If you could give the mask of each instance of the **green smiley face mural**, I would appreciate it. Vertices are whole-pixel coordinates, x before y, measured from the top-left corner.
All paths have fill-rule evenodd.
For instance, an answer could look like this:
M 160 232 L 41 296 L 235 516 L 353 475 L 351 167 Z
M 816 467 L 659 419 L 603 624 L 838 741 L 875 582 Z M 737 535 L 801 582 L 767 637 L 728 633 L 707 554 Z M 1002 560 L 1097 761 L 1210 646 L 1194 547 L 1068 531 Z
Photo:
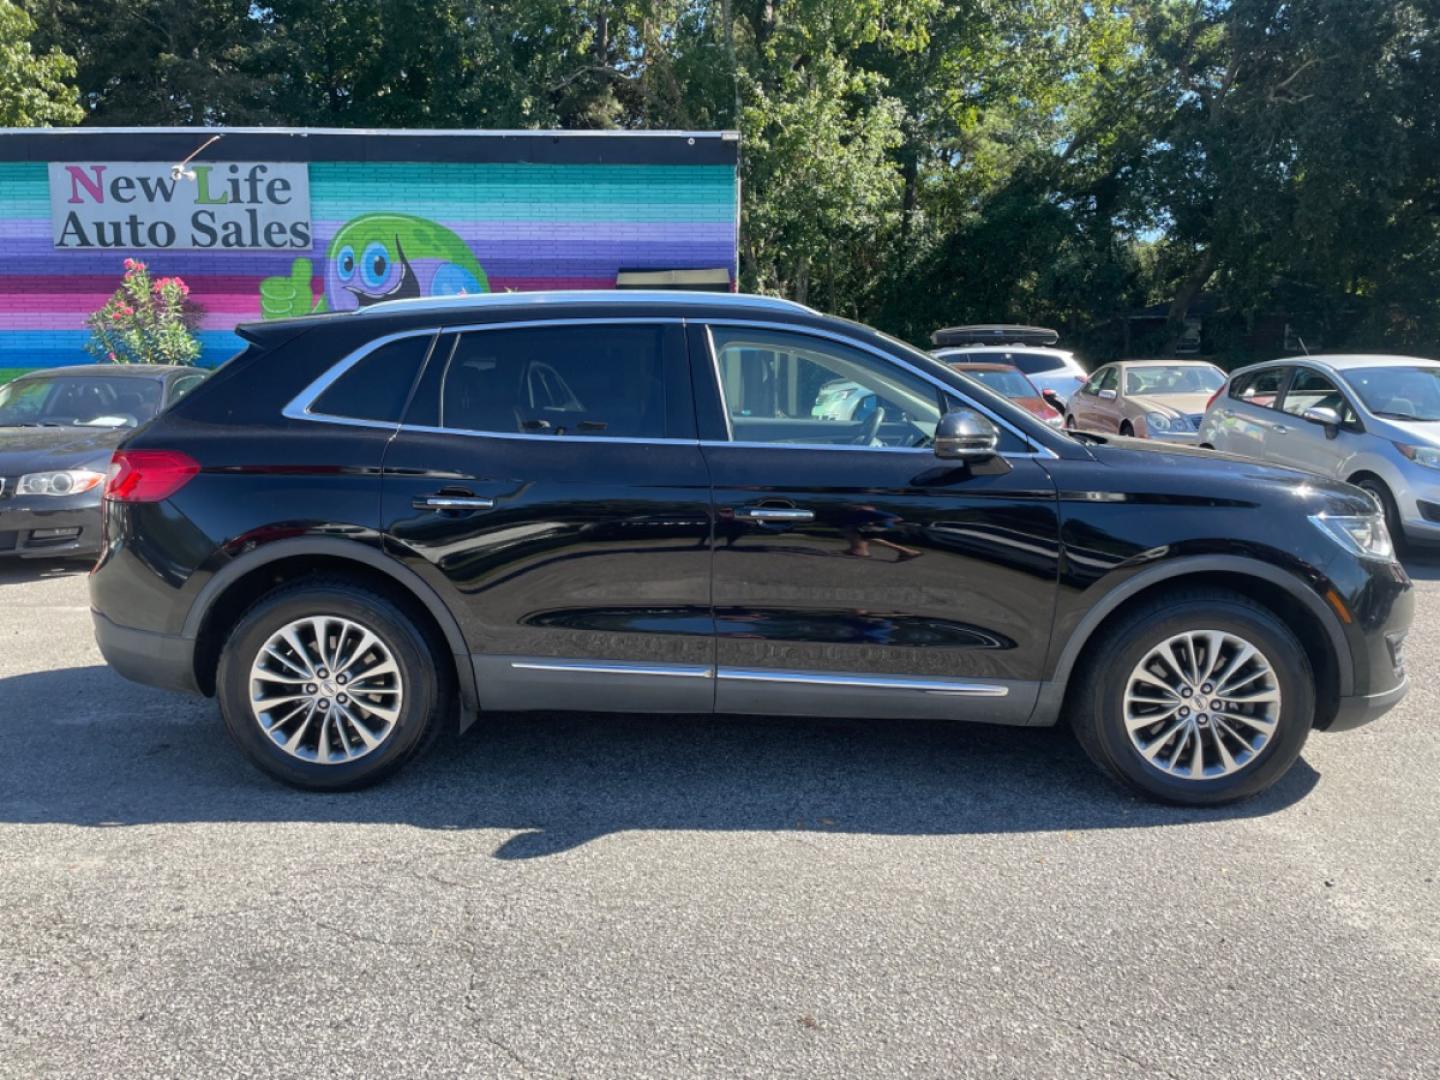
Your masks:
M 319 297 L 312 296 L 313 263 L 307 258 L 296 259 L 289 275 L 266 278 L 260 285 L 262 316 L 268 319 L 323 312 L 354 310 L 380 301 L 427 296 L 467 295 L 489 291 L 488 278 L 468 245 L 452 230 L 423 218 L 393 212 L 362 215 L 345 224 L 332 239 L 325 258 L 323 291 Z

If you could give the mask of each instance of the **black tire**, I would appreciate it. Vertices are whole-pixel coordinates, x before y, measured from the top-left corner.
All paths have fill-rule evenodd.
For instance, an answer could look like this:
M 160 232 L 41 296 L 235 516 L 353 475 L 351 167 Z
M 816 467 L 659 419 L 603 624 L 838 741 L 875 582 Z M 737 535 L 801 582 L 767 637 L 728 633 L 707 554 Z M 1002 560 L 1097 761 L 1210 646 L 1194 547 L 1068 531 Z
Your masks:
M 1119 434 L 1124 437 L 1135 437 L 1133 426 L 1128 420 L 1122 422 L 1119 428 Z
M 428 637 L 420 621 L 393 598 L 341 577 L 298 581 L 263 597 L 241 618 L 230 634 L 220 655 L 216 694 L 228 732 L 252 762 L 271 776 L 293 786 L 312 791 L 356 790 L 382 780 L 425 751 L 439 734 L 453 698 L 449 669 L 444 664 L 444 650 Z M 391 729 L 374 749 L 354 759 L 330 764 L 302 760 L 285 751 L 264 731 L 250 707 L 250 675 L 252 663 L 271 636 L 294 621 L 317 615 L 348 619 L 375 634 L 394 659 L 403 691 L 400 709 Z
M 1238 594 L 1216 588 L 1168 593 L 1125 613 L 1087 653 L 1086 668 L 1076 673 L 1069 700 L 1071 725 L 1085 753 L 1113 779 L 1153 799 L 1180 805 L 1213 806 L 1248 798 L 1270 787 L 1288 771 L 1301 753 L 1315 718 L 1315 680 L 1307 656 L 1295 635 L 1272 611 Z M 1276 730 L 1250 763 L 1237 772 L 1208 779 L 1180 779 L 1148 763 L 1129 738 L 1124 721 L 1124 697 L 1129 676 L 1149 650 L 1171 636 L 1202 628 L 1233 632 L 1258 648 L 1273 670 L 1282 697 Z
M 1355 485 L 1370 493 L 1379 503 L 1382 509 L 1385 522 L 1397 555 L 1405 553 L 1407 548 L 1406 539 L 1397 504 L 1387 485 L 1382 480 L 1372 476 L 1363 476 L 1354 481 Z
M 1077 425 L 1073 416 L 1067 413 L 1064 418 L 1064 426 L 1066 430 L 1072 431 L 1076 430 Z

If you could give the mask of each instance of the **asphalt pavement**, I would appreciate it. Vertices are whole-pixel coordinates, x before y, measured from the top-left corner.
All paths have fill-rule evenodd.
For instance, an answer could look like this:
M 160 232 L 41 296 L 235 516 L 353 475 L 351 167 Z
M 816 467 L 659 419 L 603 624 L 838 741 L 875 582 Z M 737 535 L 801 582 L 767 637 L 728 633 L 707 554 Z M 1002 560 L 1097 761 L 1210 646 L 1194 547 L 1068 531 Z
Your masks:
M 1216 812 L 1148 805 L 1108 784 L 1062 732 L 903 722 L 553 714 L 493 716 L 376 790 L 332 797 L 293 793 L 252 770 L 228 740 L 213 703 L 127 684 L 104 667 L 91 639 L 83 572 L 62 564 L 0 563 L 0 1077 L 636 1077 L 715 1076 L 1440 1077 L 1440 567 L 1416 566 L 1419 614 L 1407 651 L 1414 689 L 1399 709 L 1359 732 L 1313 736 L 1299 765 L 1265 797 Z

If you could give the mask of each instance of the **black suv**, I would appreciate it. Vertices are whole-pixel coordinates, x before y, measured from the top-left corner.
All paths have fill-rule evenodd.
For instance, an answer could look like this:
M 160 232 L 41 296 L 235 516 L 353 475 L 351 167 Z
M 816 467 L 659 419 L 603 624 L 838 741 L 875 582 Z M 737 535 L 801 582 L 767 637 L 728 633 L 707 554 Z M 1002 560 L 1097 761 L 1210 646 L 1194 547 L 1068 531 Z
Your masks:
M 1217 803 L 1259 792 L 1291 767 L 1312 728 L 1347 729 L 1383 713 L 1406 693 L 1401 651 L 1414 599 L 1373 502 L 1356 487 L 1177 445 L 1061 434 L 927 354 L 877 332 L 782 300 L 727 295 L 599 292 L 506 295 L 381 303 L 358 312 L 242 326 L 248 349 L 119 449 L 106 487 L 106 546 L 90 581 L 98 641 L 108 661 L 128 678 L 217 696 L 230 733 L 260 767 L 291 784 L 320 789 L 354 788 L 395 771 L 449 722 L 465 728 L 484 710 L 586 710 L 919 717 L 1044 726 L 1067 716 L 1087 752 L 1113 776 L 1152 796 L 1183 803 Z M 859 417 L 816 402 L 840 380 L 879 403 Z

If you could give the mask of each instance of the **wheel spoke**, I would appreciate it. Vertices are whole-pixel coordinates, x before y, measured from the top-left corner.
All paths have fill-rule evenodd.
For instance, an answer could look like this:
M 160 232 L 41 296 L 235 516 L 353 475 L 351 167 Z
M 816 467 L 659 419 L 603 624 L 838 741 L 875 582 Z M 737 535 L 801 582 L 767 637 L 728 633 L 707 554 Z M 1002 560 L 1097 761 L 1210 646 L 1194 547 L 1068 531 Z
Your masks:
M 1127 727 L 1132 731 L 1142 729 L 1169 718 L 1175 714 L 1181 706 L 1180 701 L 1176 702 L 1157 712 L 1140 715 L 1127 715 L 1126 720 Z M 1142 703 L 1149 704 L 1145 699 L 1135 699 Z M 1127 698 L 1127 705 L 1131 699 Z
M 294 625 L 285 628 L 281 631 L 280 635 L 293 651 L 303 665 L 303 669 L 306 674 L 313 676 L 315 671 L 315 666 L 309 653 L 296 634 Z
M 1274 721 L 1261 717 L 1252 716 L 1242 713 L 1230 711 L 1224 711 L 1215 715 L 1222 717 L 1227 722 L 1237 721 L 1267 736 L 1272 734 L 1276 726 Z
M 311 676 L 310 672 L 284 655 L 280 650 L 271 645 L 267 645 L 262 652 L 271 657 L 288 668 L 304 681 L 308 680 Z M 301 656 L 303 663 L 303 652 Z
M 1246 642 L 1233 656 L 1222 673 L 1212 680 L 1217 692 L 1222 694 L 1232 678 L 1252 658 L 1257 655 L 1257 651 Z
M 342 705 L 338 707 L 345 717 L 350 720 L 353 728 L 365 744 L 367 750 L 372 749 L 379 744 L 379 740 L 371 733 L 363 722 L 351 712 L 348 706 Z
M 362 659 L 378 641 L 372 633 L 367 630 L 362 632 L 358 643 L 342 661 L 338 655 L 335 664 L 336 675 L 348 673 L 358 661 Z
M 1176 732 L 1188 726 L 1190 722 L 1188 718 L 1182 718 L 1176 720 L 1159 735 L 1141 747 L 1142 754 L 1149 760 L 1153 761 L 1160 751 Z
M 309 728 L 311 721 L 319 708 L 313 703 L 308 706 L 304 719 L 284 744 L 284 748 L 287 752 L 294 753 L 300 742 Z

